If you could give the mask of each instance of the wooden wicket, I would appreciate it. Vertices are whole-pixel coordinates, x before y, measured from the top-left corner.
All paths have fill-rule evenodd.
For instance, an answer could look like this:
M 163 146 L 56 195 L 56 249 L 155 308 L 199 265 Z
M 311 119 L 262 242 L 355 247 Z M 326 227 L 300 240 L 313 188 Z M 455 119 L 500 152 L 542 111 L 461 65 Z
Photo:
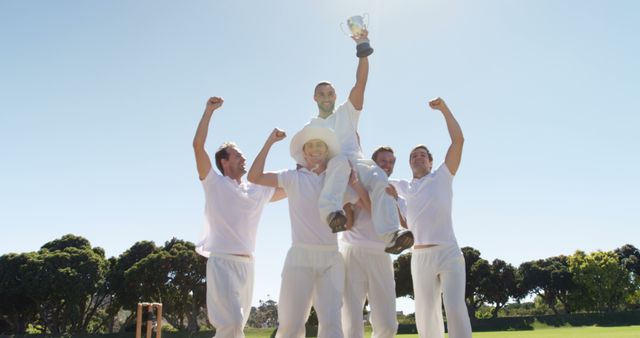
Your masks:
M 147 311 L 146 320 L 146 338 L 152 338 L 152 320 L 153 310 L 156 309 L 156 338 L 161 338 L 162 328 L 162 303 L 149 303 L 146 302 L 142 303 L 138 303 L 137 306 L 136 333 L 136 338 L 141 338 L 142 330 L 143 311 Z

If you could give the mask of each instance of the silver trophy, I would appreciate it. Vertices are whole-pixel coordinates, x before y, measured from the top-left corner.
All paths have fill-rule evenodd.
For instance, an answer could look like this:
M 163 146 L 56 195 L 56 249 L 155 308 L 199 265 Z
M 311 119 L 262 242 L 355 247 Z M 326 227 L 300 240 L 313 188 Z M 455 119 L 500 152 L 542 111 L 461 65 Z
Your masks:
M 363 30 L 367 28 L 369 19 L 368 13 L 366 13 L 362 15 L 356 15 L 351 17 L 347 19 L 347 25 L 350 31 L 352 36 L 356 38 L 360 36 Z M 344 23 L 341 23 L 342 30 L 346 33 L 344 29 Z M 365 19 L 366 16 L 366 21 Z
M 373 52 L 373 48 L 371 47 L 368 39 L 360 39 L 363 32 L 367 28 L 369 21 L 369 17 L 367 13 L 361 15 L 356 15 L 351 17 L 347 19 L 347 25 L 352 37 L 358 42 L 357 47 L 357 57 L 365 57 L 371 55 Z M 341 23 L 341 30 L 347 35 L 344 28 L 344 23 Z

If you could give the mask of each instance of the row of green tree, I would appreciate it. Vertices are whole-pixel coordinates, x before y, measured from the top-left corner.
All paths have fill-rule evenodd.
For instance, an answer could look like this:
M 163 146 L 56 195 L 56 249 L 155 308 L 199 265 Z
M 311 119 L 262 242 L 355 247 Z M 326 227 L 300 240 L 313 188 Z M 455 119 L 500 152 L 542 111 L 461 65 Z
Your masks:
M 31 327 L 41 332 L 55 334 L 78 333 L 117 332 L 134 325 L 137 303 L 143 301 L 163 302 L 163 318 L 175 328 L 184 330 L 197 331 L 206 303 L 205 295 L 206 259 L 195 252 L 194 244 L 174 238 L 160 247 L 149 241 L 138 242 L 118 257 L 106 258 L 103 248 L 93 247 L 87 239 L 72 235 L 67 235 L 43 245 L 39 251 L 19 254 L 11 253 L 0 256 L 0 333 L 26 333 Z
M 533 295 L 554 314 L 578 312 L 607 312 L 631 310 L 640 308 L 640 253 L 635 246 L 628 244 L 611 251 L 597 251 L 588 254 L 582 251 L 577 251 L 568 257 L 563 255 L 521 263 L 517 268 L 503 260 L 495 259 L 491 263 L 481 257 L 480 251 L 470 247 L 462 248 L 466 266 L 466 290 L 465 299 L 470 318 L 476 318 L 479 309 L 488 304 L 492 306 L 491 317 L 497 317 L 499 312 L 510 302 L 518 302 Z M 410 266 L 411 254 L 407 253 L 398 257 L 394 264 L 396 279 L 396 293 L 398 297 L 405 296 L 413 297 L 413 286 L 411 281 Z
M 117 257 L 106 258 L 103 248 L 93 247 L 87 239 L 73 235 L 67 235 L 43 245 L 38 252 L 0 255 L 0 334 L 21 334 L 29 332 L 39 332 L 55 334 L 82 333 L 111 333 L 129 329 L 134 326 L 137 303 L 143 301 L 163 302 L 163 318 L 176 329 L 194 332 L 206 324 L 206 259 L 195 252 L 193 243 L 173 238 L 160 247 L 149 241 L 138 242 Z M 490 263 L 480 257 L 480 252 L 470 247 L 463 248 L 467 266 L 467 302 L 472 319 L 481 305 L 492 304 L 495 316 L 509 301 L 522 299 L 532 294 L 539 295 L 555 312 L 592 311 L 614 311 L 638 306 L 640 283 L 640 254 L 634 246 L 626 245 L 611 252 L 596 252 L 588 254 L 579 251 L 571 256 L 560 256 L 521 264 L 517 269 L 504 261 L 496 260 Z M 413 297 L 409 263 L 411 254 L 404 254 L 394 262 L 397 295 Z M 274 327 L 277 304 L 270 299 L 252 309 L 249 325 L 259 327 Z

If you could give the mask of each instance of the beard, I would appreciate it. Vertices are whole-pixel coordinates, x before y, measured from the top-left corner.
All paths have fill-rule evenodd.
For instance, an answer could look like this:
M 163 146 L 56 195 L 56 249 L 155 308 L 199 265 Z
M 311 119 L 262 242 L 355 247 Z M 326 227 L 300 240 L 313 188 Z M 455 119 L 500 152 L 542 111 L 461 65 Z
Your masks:
M 335 106 L 335 102 L 331 103 L 319 103 L 317 104 L 320 111 L 325 114 L 328 115 L 332 113 L 333 113 Z

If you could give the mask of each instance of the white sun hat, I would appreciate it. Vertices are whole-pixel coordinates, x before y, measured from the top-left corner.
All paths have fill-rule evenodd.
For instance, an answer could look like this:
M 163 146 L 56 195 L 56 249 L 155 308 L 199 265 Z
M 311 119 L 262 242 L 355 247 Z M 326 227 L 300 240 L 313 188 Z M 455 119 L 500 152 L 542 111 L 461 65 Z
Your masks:
M 311 140 L 319 139 L 325 142 L 328 147 L 328 159 L 332 158 L 340 152 L 340 145 L 334 130 L 330 128 L 308 125 L 307 125 L 293 136 L 290 145 L 290 154 L 298 164 L 305 165 L 306 163 L 304 156 L 303 148 L 304 144 Z

